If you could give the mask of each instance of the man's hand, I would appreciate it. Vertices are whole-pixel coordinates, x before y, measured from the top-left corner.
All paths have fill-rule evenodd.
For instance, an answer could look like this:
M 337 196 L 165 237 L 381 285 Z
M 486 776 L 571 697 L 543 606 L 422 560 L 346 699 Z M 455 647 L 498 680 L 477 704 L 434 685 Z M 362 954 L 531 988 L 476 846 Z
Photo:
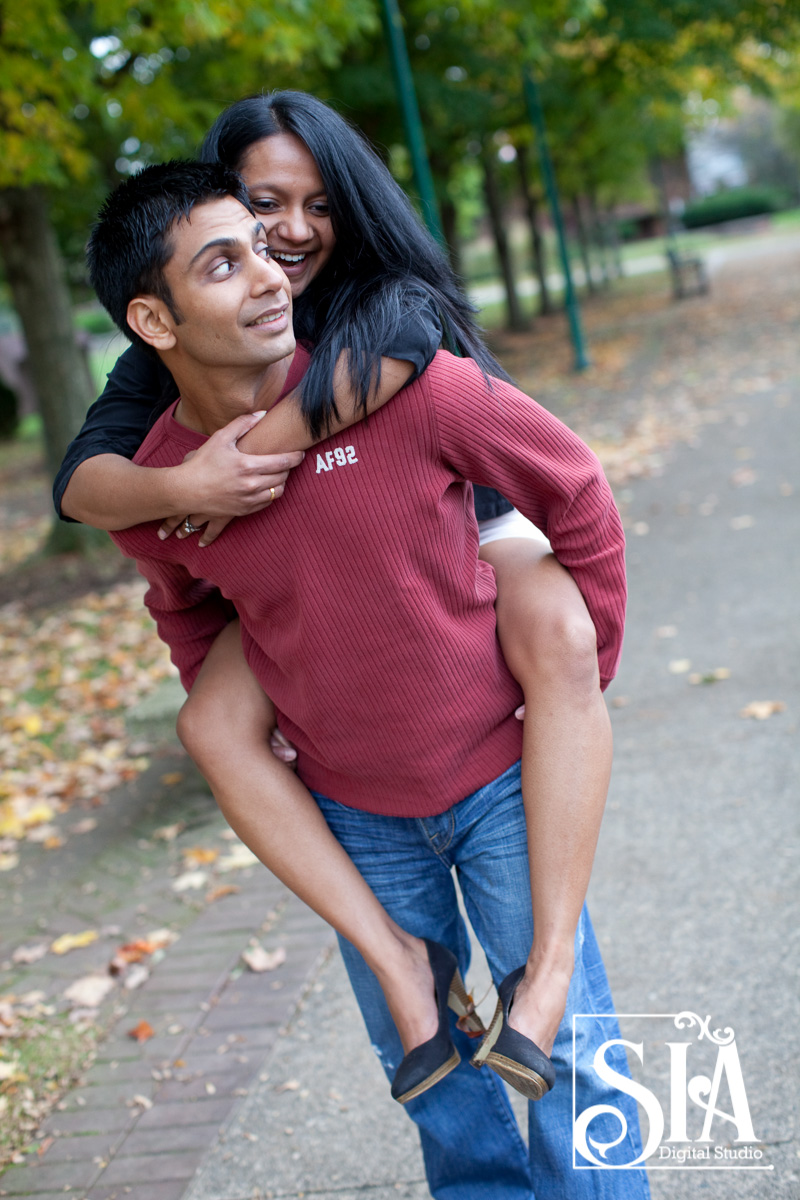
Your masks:
M 264 455 L 250 455 L 238 451 L 237 443 L 265 414 L 261 412 L 238 417 L 212 435 L 200 448 L 188 454 L 179 470 L 184 473 L 184 488 L 188 506 L 195 510 L 187 517 L 185 513 L 167 518 L 158 532 L 162 540 L 178 529 L 178 538 L 191 535 L 181 530 L 186 519 L 195 527 L 206 526 L 200 538 L 201 547 L 210 544 L 233 517 L 248 515 L 270 505 L 283 494 L 289 471 L 300 464 L 305 456 L 303 451 Z

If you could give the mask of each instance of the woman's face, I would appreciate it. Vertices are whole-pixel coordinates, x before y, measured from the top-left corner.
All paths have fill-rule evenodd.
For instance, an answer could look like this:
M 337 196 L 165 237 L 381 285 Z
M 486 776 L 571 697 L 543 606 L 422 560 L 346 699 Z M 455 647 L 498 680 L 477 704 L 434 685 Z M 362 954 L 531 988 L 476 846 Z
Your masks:
M 336 245 L 324 185 L 314 158 L 303 142 L 293 134 L 278 134 L 260 140 L 249 148 L 239 168 L 247 187 L 253 207 L 265 227 L 268 243 L 274 258 L 289 279 L 293 298 L 300 296 L 329 260 Z

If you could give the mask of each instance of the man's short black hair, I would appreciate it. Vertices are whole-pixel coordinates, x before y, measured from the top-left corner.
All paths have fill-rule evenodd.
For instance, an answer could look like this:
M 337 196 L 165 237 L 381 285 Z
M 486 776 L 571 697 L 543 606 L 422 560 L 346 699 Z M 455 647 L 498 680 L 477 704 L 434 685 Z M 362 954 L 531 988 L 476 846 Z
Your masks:
M 134 341 L 144 344 L 127 323 L 127 309 L 131 300 L 141 294 L 155 295 L 165 303 L 176 321 L 181 319 L 164 276 L 164 269 L 173 254 L 171 233 L 176 222 L 187 219 L 195 206 L 230 195 L 252 212 L 245 185 L 236 172 L 218 163 L 212 164 L 184 161 L 171 161 L 147 167 L 118 186 L 105 200 L 91 234 L 87 249 L 87 262 L 90 281 L 99 299 L 121 331 Z

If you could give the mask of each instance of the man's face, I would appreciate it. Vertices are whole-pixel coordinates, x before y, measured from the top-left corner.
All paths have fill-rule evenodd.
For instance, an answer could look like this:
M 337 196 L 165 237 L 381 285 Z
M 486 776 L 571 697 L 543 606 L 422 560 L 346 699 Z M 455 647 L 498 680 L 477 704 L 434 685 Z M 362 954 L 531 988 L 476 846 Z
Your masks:
M 164 271 L 180 320 L 170 325 L 179 354 L 202 366 L 234 368 L 266 366 L 291 354 L 295 347 L 291 316 L 291 294 L 288 282 L 280 267 L 271 259 L 262 224 L 231 196 L 194 207 L 188 220 L 178 222 L 171 232 L 173 254 Z

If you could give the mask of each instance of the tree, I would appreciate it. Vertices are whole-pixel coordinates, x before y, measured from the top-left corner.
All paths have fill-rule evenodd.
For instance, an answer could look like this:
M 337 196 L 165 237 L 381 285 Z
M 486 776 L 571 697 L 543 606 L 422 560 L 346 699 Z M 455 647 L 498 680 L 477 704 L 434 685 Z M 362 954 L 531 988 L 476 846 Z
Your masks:
M 32 374 L 42 409 L 48 469 L 53 476 L 94 392 L 82 358 L 75 346 L 69 293 L 49 211 L 48 196 L 82 188 L 92 204 L 115 181 L 151 158 L 190 155 L 207 125 L 224 103 L 262 87 L 273 63 L 286 70 L 316 63 L 333 64 L 347 43 L 378 27 L 371 0 L 305 0 L 301 21 L 294 0 L 209 0 L 203 5 L 186 5 L 183 0 L 143 0 L 136 9 L 125 9 L 113 0 L 33 0 L 12 4 L 0 2 L 0 257 L 29 349 Z M 55 547 L 63 548 L 69 540 L 66 526 L 56 526 Z

